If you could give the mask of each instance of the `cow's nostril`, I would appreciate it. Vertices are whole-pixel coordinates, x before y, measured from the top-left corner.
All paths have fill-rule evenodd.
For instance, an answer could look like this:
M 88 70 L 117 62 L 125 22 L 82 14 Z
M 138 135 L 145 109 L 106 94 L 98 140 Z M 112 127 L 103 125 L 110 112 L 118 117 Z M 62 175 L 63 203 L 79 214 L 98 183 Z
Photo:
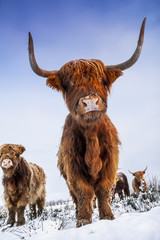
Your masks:
M 87 108 L 87 104 L 86 101 L 83 100 L 82 102 L 85 108 L 86 106 Z
M 97 98 L 96 103 L 97 106 L 99 102 L 99 98 Z

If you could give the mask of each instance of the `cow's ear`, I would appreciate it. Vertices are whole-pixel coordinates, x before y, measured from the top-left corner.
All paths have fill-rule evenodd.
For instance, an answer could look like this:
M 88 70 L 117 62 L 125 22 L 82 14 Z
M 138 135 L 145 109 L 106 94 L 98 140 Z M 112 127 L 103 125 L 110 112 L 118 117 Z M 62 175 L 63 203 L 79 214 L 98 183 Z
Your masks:
M 108 91 L 110 92 L 111 87 L 113 82 L 124 73 L 119 69 L 116 69 L 112 68 L 110 69 L 106 69 L 106 79 L 107 83 L 106 83 Z
M 47 86 L 51 87 L 52 89 L 56 89 L 58 91 L 63 91 L 63 90 L 60 77 L 58 73 L 56 73 L 56 74 L 48 76 L 47 80 L 46 81 Z
M 16 145 L 16 146 L 18 150 L 19 155 L 20 155 L 26 150 L 24 146 L 20 145 Z

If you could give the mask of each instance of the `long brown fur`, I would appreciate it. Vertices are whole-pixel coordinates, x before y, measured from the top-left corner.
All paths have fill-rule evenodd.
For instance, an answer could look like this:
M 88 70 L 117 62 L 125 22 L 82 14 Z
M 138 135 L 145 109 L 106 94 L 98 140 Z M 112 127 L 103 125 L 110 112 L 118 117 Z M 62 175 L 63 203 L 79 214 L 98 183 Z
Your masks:
M 125 197 L 129 197 L 130 195 L 129 185 L 128 182 L 127 178 L 125 174 L 121 172 L 118 172 L 117 174 L 116 183 L 112 190 L 112 199 L 116 198 L 115 197 L 116 192 L 121 200 Z
M 5 144 L 0 147 L 0 164 L 4 174 L 2 182 L 4 187 L 4 197 L 6 205 L 7 206 L 9 215 L 7 223 L 13 226 L 16 220 L 16 213 L 17 215 L 17 226 L 25 224 L 24 211 L 27 204 L 29 204 L 32 211 L 33 217 L 37 217 L 36 208 L 37 205 L 38 209 L 38 215 L 41 213 L 45 204 L 45 200 L 46 192 L 45 188 L 46 178 L 45 174 L 42 168 L 37 165 L 32 163 L 28 163 L 24 158 L 20 156 L 25 150 L 24 146 L 13 144 Z M 12 165 L 8 168 L 3 167 L 3 161 L 8 158 Z
M 100 60 L 93 59 L 89 60 L 81 59 L 80 60 L 72 61 L 66 64 L 54 75 L 48 77 L 47 84 L 52 88 L 61 91 L 70 112 L 66 119 L 60 146 L 58 153 L 58 166 L 62 175 L 65 179 L 76 207 L 77 227 L 81 226 L 92 222 L 92 202 L 94 195 L 98 200 L 99 215 L 100 219 L 115 219 L 109 206 L 110 196 L 110 191 L 115 181 L 119 159 L 119 146 L 120 142 L 117 131 L 106 113 L 107 105 L 107 98 L 113 82 L 123 73 L 118 69 L 107 69 Z M 95 106 L 99 109 L 96 111 L 85 112 L 85 103 L 87 99 L 91 99 L 96 102 Z

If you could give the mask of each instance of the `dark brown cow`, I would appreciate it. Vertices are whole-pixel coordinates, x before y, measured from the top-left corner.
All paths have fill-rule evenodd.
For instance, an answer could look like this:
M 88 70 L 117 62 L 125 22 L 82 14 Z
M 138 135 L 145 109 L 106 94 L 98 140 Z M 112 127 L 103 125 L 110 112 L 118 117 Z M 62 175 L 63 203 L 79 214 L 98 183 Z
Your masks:
M 117 174 L 116 183 L 112 190 L 112 199 L 116 198 L 115 197 L 116 192 L 121 200 L 125 197 L 129 197 L 130 195 L 129 185 L 128 182 L 127 178 L 125 174 L 121 172 L 118 172 Z
M 38 208 L 38 216 L 42 212 L 45 202 L 45 198 L 46 192 L 45 187 L 46 177 L 43 169 L 36 165 L 37 164 L 28 163 L 24 158 L 20 156 L 25 150 L 24 146 L 13 144 L 5 144 L 0 147 L 0 165 L 2 169 L 4 174 L 3 179 L 4 192 L 4 196 L 9 215 L 7 223 L 13 226 L 15 222 L 17 213 L 17 226 L 25 224 L 24 211 L 27 204 L 29 204 L 33 214 L 33 217 L 36 217 L 36 204 Z
M 145 173 L 147 169 L 147 166 L 146 169 L 143 171 L 139 171 L 132 173 L 134 172 L 129 171 L 134 177 L 132 181 L 132 185 L 134 192 L 138 194 L 138 196 L 140 192 L 146 192 L 147 188 L 146 182 L 143 176 Z
M 92 222 L 92 200 L 95 194 L 98 200 L 99 215 L 100 219 L 114 219 L 114 217 L 108 203 L 110 196 L 110 190 L 115 181 L 119 158 L 119 146 L 120 142 L 117 131 L 106 113 L 107 105 L 107 98 L 111 88 L 112 84 L 118 77 L 122 75 L 122 71 L 132 66 L 137 60 L 141 52 L 143 41 L 145 22 L 144 18 L 141 29 L 137 47 L 134 53 L 130 59 L 118 65 L 106 66 L 99 60 L 93 59 L 89 60 L 83 59 L 69 62 L 63 66 L 60 70 L 48 71 L 41 69 L 37 64 L 34 54 L 33 41 L 29 32 L 29 57 L 31 66 L 34 72 L 39 75 L 47 78 L 47 85 L 54 89 L 62 92 L 65 101 L 70 112 L 66 119 L 58 155 L 58 166 L 62 175 L 65 179 L 76 207 L 77 226 L 81 226 Z

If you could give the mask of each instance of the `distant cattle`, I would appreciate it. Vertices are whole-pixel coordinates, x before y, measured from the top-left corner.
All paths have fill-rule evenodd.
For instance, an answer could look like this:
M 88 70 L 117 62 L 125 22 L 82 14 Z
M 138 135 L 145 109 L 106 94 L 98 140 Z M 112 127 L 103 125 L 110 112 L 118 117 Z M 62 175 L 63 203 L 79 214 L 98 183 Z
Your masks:
M 143 171 L 139 171 L 132 173 L 134 172 L 129 171 L 134 177 L 134 179 L 132 181 L 132 186 L 135 193 L 139 194 L 141 192 L 146 192 L 147 188 L 146 182 L 143 176 L 145 173 L 147 169 L 147 166 L 146 169 Z
M 25 224 L 24 211 L 27 204 L 29 204 L 34 218 L 37 216 L 36 209 L 36 205 L 38 208 L 38 216 L 42 213 L 43 208 L 45 204 L 45 198 L 46 192 L 45 188 L 46 178 L 45 174 L 42 168 L 32 163 L 28 163 L 24 158 L 20 156 L 25 150 L 24 146 L 13 144 L 5 144 L 0 147 L 0 165 L 3 171 L 4 175 L 3 177 L 4 195 L 5 202 L 8 209 L 8 213 L 9 215 L 7 223 L 13 226 L 16 220 L 16 213 L 17 215 L 17 226 Z
M 112 201 L 115 197 L 116 192 L 121 200 L 125 197 L 129 197 L 130 195 L 129 185 L 128 182 L 127 178 L 125 174 L 121 172 L 118 172 L 117 174 L 116 183 L 112 190 Z
M 125 62 L 115 65 L 105 66 L 102 61 L 95 59 L 82 59 L 68 62 L 58 70 L 49 71 L 41 69 L 37 63 L 34 55 L 33 40 L 31 34 L 29 34 L 29 60 L 33 71 L 40 76 L 47 77 L 47 85 L 54 89 L 62 92 L 65 101 L 70 113 L 66 119 L 58 155 L 58 166 L 62 175 L 65 179 L 76 207 L 77 228 L 78 227 L 92 222 L 92 201 L 95 194 L 98 200 L 99 215 L 100 219 L 115 219 L 109 206 L 110 190 L 115 180 L 118 167 L 119 157 L 119 146 L 120 142 L 117 131 L 115 127 L 106 113 L 107 107 L 107 99 L 114 81 L 122 75 L 122 71 L 130 67 L 136 62 L 140 55 L 142 49 L 145 23 L 145 19 L 143 20 L 137 47 L 131 58 Z

